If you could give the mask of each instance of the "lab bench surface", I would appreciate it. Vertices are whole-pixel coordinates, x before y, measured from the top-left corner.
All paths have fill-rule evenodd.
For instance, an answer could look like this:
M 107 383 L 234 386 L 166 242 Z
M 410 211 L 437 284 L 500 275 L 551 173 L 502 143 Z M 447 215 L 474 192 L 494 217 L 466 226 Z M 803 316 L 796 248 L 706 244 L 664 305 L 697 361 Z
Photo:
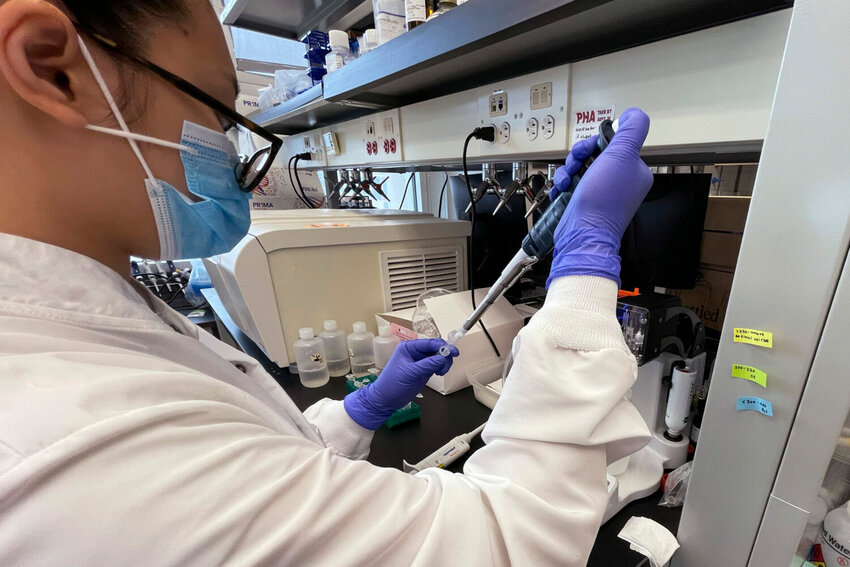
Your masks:
M 471 431 L 488 419 L 490 410 L 478 402 L 470 388 L 445 396 L 426 387 L 416 401 L 422 411 L 422 418 L 393 428 L 382 427 L 376 431 L 368 461 L 378 466 L 402 469 L 402 460 L 416 463 L 457 435 Z M 616 536 L 631 516 L 649 517 L 676 533 L 682 508 L 662 508 L 657 505 L 661 497 L 660 492 L 631 504 L 601 527 L 587 567 L 637 567 L 644 564 L 644 558 L 629 548 L 629 544 Z M 344 378 L 331 378 L 328 384 L 319 388 L 305 388 L 297 375 L 279 367 L 267 358 L 259 347 L 237 328 L 227 314 L 214 290 L 204 290 L 204 295 L 212 307 L 220 324 L 219 330 L 225 330 L 241 349 L 258 360 L 302 411 L 322 398 L 341 399 L 347 394 Z M 484 445 L 479 435 L 471 443 L 471 451 L 447 469 L 460 473 L 466 458 Z

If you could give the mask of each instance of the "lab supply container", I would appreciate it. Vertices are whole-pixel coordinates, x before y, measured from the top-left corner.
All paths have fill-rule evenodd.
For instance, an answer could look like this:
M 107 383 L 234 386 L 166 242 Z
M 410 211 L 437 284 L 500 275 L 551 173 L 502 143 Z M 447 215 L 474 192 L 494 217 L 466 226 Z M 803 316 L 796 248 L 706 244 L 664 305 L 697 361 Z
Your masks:
M 379 328 L 379 336 L 375 338 L 373 342 L 374 348 L 374 355 L 375 365 L 379 370 L 383 370 L 400 342 L 400 339 L 393 334 L 390 325 L 384 325 Z
M 379 46 L 384 44 L 405 32 L 405 15 L 404 0 L 373 0 L 373 11 Z
M 322 339 L 315 336 L 313 328 L 303 328 L 299 330 L 300 339 L 294 342 L 294 347 L 299 374 L 302 385 L 309 388 L 321 387 L 329 382 L 329 374 L 324 343 Z
M 367 331 L 365 322 L 355 322 L 353 325 L 353 333 L 349 334 L 347 338 L 352 371 L 356 376 L 361 375 L 368 374 L 370 368 L 374 367 L 375 363 L 374 356 L 374 333 Z
M 377 33 L 376 29 L 366 29 L 359 43 L 360 45 L 360 57 L 379 46 L 378 42 Z
M 845 567 L 850 564 L 850 501 L 826 514 L 820 536 L 819 541 L 822 560 L 826 567 Z
M 405 14 L 406 24 L 408 31 L 412 30 L 420 25 L 425 23 L 427 16 L 427 7 L 428 0 L 405 0 Z
M 339 30 L 330 30 L 329 34 L 329 43 L 330 51 L 325 58 L 325 65 L 328 73 L 334 72 L 342 67 L 351 60 L 351 53 L 348 35 L 346 32 Z
M 472 386 L 475 398 L 481 403 L 491 409 L 494 408 L 500 396 L 503 385 L 503 375 L 504 363 L 502 358 L 495 358 L 481 365 L 470 368 L 467 372 L 467 379 Z
M 323 324 L 323 330 L 318 336 L 323 340 L 327 357 L 328 368 L 330 376 L 335 377 L 342 377 L 350 372 L 350 362 L 345 332 L 338 328 L 337 321 L 333 320 L 326 320 Z

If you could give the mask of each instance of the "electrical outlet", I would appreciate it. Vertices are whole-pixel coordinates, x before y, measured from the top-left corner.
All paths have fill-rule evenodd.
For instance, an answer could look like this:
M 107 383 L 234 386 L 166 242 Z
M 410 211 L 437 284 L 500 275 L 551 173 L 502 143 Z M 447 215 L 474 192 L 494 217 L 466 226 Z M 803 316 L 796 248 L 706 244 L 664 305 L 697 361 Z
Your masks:
M 552 82 L 545 83 L 532 86 L 530 90 L 530 106 L 531 110 L 547 108 L 552 107 Z
M 393 119 L 392 117 L 388 117 L 383 120 L 385 134 L 393 134 L 394 132 L 394 124 Z
M 527 121 L 526 126 L 526 132 L 529 140 L 533 141 L 533 140 L 537 139 L 539 132 L 539 122 L 536 118 L 532 117 Z
M 489 106 L 490 116 L 498 116 L 507 115 L 508 111 L 508 98 L 507 93 L 503 90 L 497 90 L 492 93 L 489 98 Z
M 543 138 L 549 139 L 553 137 L 555 129 L 555 119 L 552 115 L 547 115 L 543 121 L 542 128 Z
M 366 136 L 369 137 L 374 137 L 375 135 L 375 125 L 374 121 L 369 120 L 371 121 L 367 121 L 366 126 Z
M 497 142 L 501 144 L 505 144 L 509 142 L 511 131 L 509 122 L 503 122 L 500 126 L 498 131 L 497 138 Z

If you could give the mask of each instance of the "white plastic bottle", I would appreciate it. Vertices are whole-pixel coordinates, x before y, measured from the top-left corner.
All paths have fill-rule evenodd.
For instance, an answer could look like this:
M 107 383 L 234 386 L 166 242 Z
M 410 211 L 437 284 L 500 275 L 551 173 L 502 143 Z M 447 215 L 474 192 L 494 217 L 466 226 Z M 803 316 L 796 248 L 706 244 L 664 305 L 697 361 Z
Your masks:
M 826 567 L 844 567 L 850 564 L 850 501 L 826 514 L 820 535 L 819 542 Z
M 369 369 L 374 367 L 374 354 L 373 347 L 374 335 L 366 330 L 366 324 L 363 322 L 355 322 L 353 325 L 353 333 L 349 334 L 347 338 L 352 371 L 356 376 L 360 376 L 368 374 Z
M 385 325 L 379 328 L 379 336 L 375 338 L 373 342 L 374 346 L 374 351 L 375 367 L 382 371 L 400 342 L 400 340 L 392 333 L 390 325 Z
M 330 30 L 328 34 L 329 36 L 329 45 L 331 52 L 326 55 L 325 61 L 327 72 L 330 73 L 343 67 L 351 58 L 348 35 L 346 32 L 339 30 Z
M 299 333 L 300 338 L 293 343 L 301 384 L 309 388 L 314 388 L 323 386 L 329 382 L 329 374 L 323 340 L 315 336 L 314 330 L 310 328 L 300 328 Z
M 378 47 L 378 42 L 377 31 L 374 29 L 366 29 L 360 41 L 360 55 L 361 57 L 366 53 Z
M 323 323 L 323 330 L 318 336 L 323 340 L 327 357 L 327 362 L 329 373 L 331 377 L 340 377 L 344 376 L 350 372 L 350 362 L 346 340 L 346 333 L 342 330 L 338 329 L 337 321 L 333 320 L 328 320 Z

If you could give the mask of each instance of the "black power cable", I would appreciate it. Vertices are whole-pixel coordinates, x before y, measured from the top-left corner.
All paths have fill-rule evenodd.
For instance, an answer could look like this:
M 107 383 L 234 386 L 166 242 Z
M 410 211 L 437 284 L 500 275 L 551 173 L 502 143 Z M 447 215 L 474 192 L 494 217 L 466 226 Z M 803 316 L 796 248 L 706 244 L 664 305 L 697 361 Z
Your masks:
M 303 159 L 307 160 L 313 157 L 308 153 L 303 153 L 295 156 L 295 159 L 293 167 L 295 180 L 297 183 L 297 189 L 300 193 L 301 197 L 303 197 L 303 201 L 307 204 L 309 208 L 319 208 L 324 204 L 324 200 L 318 205 L 314 205 L 310 198 L 306 194 L 300 181 L 300 178 L 298 174 L 298 162 Z
M 295 155 L 290 157 L 287 168 L 290 184 L 297 198 L 308 208 L 312 208 L 308 202 L 299 194 L 298 189 L 294 181 L 292 174 L 292 162 L 299 156 Z
M 402 210 L 406 197 L 410 184 L 416 172 L 412 172 L 408 178 L 401 201 L 399 206 L 399 210 Z
M 474 138 L 493 142 L 495 139 L 495 127 L 476 128 L 464 141 L 462 157 L 464 176 L 470 202 L 470 212 L 471 230 L 469 251 L 467 255 L 467 261 L 468 279 L 473 310 L 477 308 L 474 295 L 475 291 L 473 254 L 474 250 L 475 222 L 476 210 L 473 193 L 469 177 L 467 163 L 467 155 L 469 142 Z M 479 323 L 485 335 L 498 357 L 501 358 L 501 354 L 499 350 L 484 324 L 482 319 Z
M 438 213 L 437 217 L 441 219 L 442 213 L 442 209 L 444 194 L 445 196 L 445 191 L 449 181 L 449 173 L 445 171 L 445 180 L 440 193 L 439 202 Z

